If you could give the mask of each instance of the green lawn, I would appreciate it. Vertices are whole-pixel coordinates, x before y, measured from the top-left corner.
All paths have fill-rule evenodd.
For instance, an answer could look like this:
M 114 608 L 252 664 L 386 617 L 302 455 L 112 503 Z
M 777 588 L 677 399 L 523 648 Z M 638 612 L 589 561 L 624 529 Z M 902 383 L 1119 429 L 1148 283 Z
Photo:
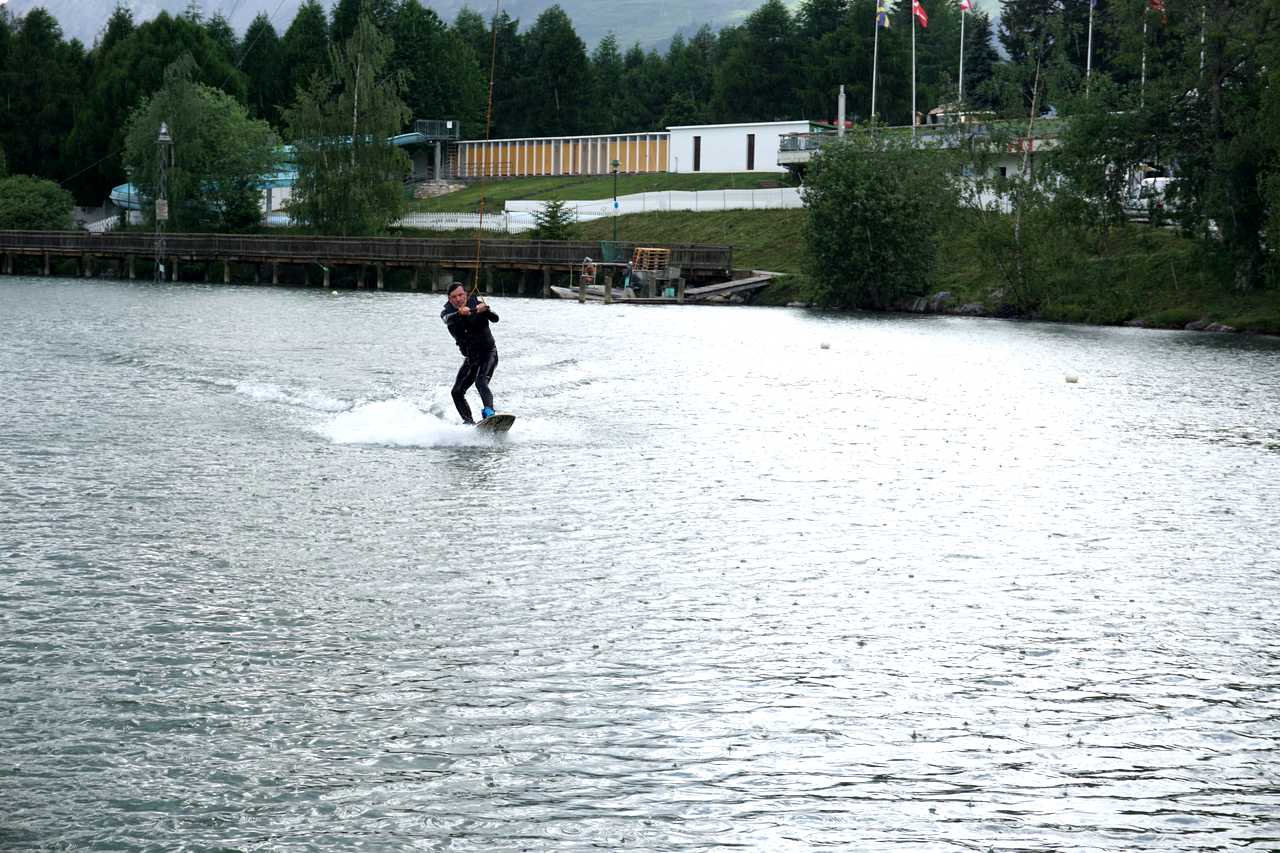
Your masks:
M 588 200 L 612 198 L 614 190 L 613 176 L 590 176 L 582 177 L 560 176 L 487 180 L 470 186 L 462 190 L 434 198 L 413 200 L 409 209 L 416 212 L 474 212 L 479 210 L 480 200 L 484 196 L 486 211 L 502 211 L 507 200 Z M 617 177 L 617 194 L 622 195 L 644 192 L 672 190 L 705 190 L 769 188 L 787 185 L 787 175 L 777 173 L 759 174 L 708 173 L 686 174 L 656 173 L 634 175 L 622 174 Z

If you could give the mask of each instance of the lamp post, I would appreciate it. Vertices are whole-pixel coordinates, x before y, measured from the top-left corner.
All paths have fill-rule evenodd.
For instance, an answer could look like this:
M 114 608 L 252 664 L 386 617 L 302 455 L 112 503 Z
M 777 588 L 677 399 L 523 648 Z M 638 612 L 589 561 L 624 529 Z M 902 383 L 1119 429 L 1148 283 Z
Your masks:
M 132 216 L 132 209 L 136 201 L 136 190 L 134 170 L 132 166 L 126 166 L 125 169 L 128 181 L 128 190 L 121 218 L 121 227 L 125 229 L 131 224 Z
M 173 141 L 166 123 L 162 121 L 157 138 L 158 159 L 157 188 L 155 206 L 156 249 L 155 274 L 157 280 L 162 282 L 164 275 L 164 268 L 163 264 L 164 254 L 163 223 L 169 220 L 169 201 L 167 197 L 167 186 L 169 158 L 172 149 Z
M 616 158 L 611 161 L 611 169 L 613 177 L 613 241 L 617 242 L 617 220 L 618 212 L 617 185 L 620 163 Z

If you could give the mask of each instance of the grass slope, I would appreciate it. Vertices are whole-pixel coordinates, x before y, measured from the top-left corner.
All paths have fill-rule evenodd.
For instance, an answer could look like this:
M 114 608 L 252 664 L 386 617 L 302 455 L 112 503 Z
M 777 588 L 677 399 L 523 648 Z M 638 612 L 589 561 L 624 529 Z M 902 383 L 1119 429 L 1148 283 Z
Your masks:
M 1179 328 L 1198 320 L 1222 323 L 1243 331 L 1280 335 L 1280 292 L 1274 289 L 1241 292 L 1231 289 L 1232 275 L 1221 257 L 1175 231 L 1138 224 L 1117 228 L 1103 244 L 1080 249 L 1070 258 L 1045 271 L 1039 284 L 1042 301 L 1034 316 L 1043 320 L 1108 325 L 1137 321 L 1150 327 Z M 760 294 L 758 301 L 773 304 L 806 299 L 805 210 L 743 211 L 624 215 L 617 220 L 619 239 L 660 243 L 714 243 L 734 246 L 734 267 L 772 270 L 792 274 Z M 930 281 L 923 283 L 922 296 L 946 290 L 954 293 L 956 304 L 980 303 L 990 312 L 998 312 L 1004 300 L 997 268 L 970 231 L 956 227 L 939 235 L 939 265 Z M 581 225 L 585 239 L 611 240 L 613 221 L 599 220 Z
M 488 212 L 501 211 L 508 200 L 593 200 L 613 198 L 614 180 L 612 176 L 556 176 L 489 180 L 474 184 L 462 190 L 429 199 L 417 199 L 412 202 L 410 210 L 424 212 L 477 212 L 482 195 Z M 617 194 L 622 195 L 645 192 L 676 190 L 708 190 L 769 188 L 785 185 L 786 176 L 777 173 L 759 174 L 727 174 L 707 173 L 685 174 L 658 173 L 654 174 L 620 174 L 617 179 Z

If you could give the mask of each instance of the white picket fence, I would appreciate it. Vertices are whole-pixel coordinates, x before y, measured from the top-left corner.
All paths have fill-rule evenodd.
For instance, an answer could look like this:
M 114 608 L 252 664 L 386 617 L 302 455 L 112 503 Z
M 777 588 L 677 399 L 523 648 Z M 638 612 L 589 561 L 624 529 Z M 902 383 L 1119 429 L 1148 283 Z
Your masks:
M 481 229 L 485 231 L 501 233 L 529 230 L 535 226 L 532 217 L 527 215 L 513 215 L 505 213 L 487 213 L 482 217 L 477 213 L 409 213 L 394 224 L 398 227 L 438 230 Z
M 659 191 L 618 196 L 616 207 L 613 198 L 589 200 L 569 200 L 565 202 L 566 208 L 575 212 L 580 222 L 614 214 L 622 214 L 667 211 L 713 211 L 743 209 L 793 209 L 803 207 L 799 189 L 792 186 L 766 189 L 690 191 Z M 506 202 L 505 212 L 530 214 L 543 208 L 545 201 L 523 200 Z
M 778 209 L 803 207 L 799 190 L 793 186 L 769 189 L 648 192 L 618 196 L 616 206 L 613 198 L 565 201 L 566 208 L 573 213 L 578 221 L 588 221 L 617 214 L 669 211 L 714 211 L 738 209 Z M 411 213 L 396 222 L 394 226 L 430 230 L 483 230 L 496 233 L 515 233 L 533 229 L 536 225 L 534 214 L 543 210 L 546 204 L 543 200 L 507 201 L 504 212 L 485 214 L 482 221 L 479 213 Z M 87 225 L 86 229 L 100 233 L 112 230 L 119 224 L 117 215 Z M 287 214 L 273 211 L 265 217 L 267 226 L 282 227 L 291 224 Z M 141 222 L 141 215 L 135 210 L 131 215 L 131 222 Z

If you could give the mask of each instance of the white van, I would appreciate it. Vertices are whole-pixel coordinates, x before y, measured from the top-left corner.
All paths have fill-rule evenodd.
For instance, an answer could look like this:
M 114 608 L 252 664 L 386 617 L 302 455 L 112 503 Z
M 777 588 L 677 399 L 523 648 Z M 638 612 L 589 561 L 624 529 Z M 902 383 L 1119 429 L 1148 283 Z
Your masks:
M 1126 215 L 1130 220 L 1139 221 L 1167 218 L 1175 209 L 1175 201 L 1167 194 L 1176 179 L 1168 177 L 1152 177 L 1142 179 L 1137 187 L 1124 199 L 1123 206 Z

